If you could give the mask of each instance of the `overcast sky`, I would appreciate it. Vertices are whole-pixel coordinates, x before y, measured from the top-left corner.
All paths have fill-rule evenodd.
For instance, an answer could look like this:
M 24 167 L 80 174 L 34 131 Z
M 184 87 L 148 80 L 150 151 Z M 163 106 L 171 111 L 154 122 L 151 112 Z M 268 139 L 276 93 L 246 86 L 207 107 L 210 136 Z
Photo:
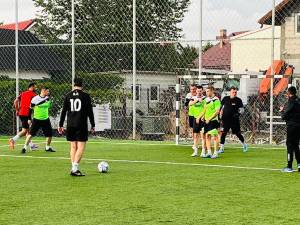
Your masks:
M 203 0 L 203 39 L 207 39 L 214 40 L 218 34 L 220 29 L 224 28 L 228 30 L 228 32 L 251 30 L 259 28 L 258 19 L 271 9 L 272 5 L 272 0 Z M 199 28 L 200 24 L 199 20 L 200 10 L 199 0 L 191 0 L 191 4 L 183 22 L 180 26 L 182 27 L 185 39 L 192 40 L 196 40 L 199 36 Z M 0 0 L 0 21 L 7 23 L 11 23 L 15 21 L 14 4 L 15 0 Z M 35 17 L 36 10 L 32 1 L 33 0 L 19 0 L 19 20 L 27 20 Z M 282 0 L 276 0 L 277 3 Z

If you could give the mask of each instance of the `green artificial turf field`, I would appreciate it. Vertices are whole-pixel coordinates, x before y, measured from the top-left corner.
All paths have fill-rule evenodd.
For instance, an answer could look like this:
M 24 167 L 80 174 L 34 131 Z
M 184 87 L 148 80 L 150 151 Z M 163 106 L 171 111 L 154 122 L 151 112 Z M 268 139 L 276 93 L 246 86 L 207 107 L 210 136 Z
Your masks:
M 114 140 L 106 141 L 91 140 L 88 144 L 84 158 L 81 164 L 81 170 L 86 173 L 87 177 L 73 177 L 69 176 L 70 164 L 68 159 L 69 145 L 62 139 L 55 139 L 52 146 L 58 151 L 54 153 L 46 153 L 43 149 L 43 144 L 40 144 L 40 150 L 21 155 L 19 145 L 12 153 L 7 149 L 7 139 L 1 138 L 0 146 L 0 224 L 48 225 L 80 224 L 85 225 L 100 224 L 113 225 L 176 224 L 180 225 L 219 224 L 271 224 L 299 224 L 300 216 L 298 212 L 299 201 L 298 192 L 300 188 L 300 173 L 284 174 L 279 171 L 285 164 L 286 153 L 283 147 L 273 148 L 269 146 L 252 146 L 247 154 L 242 152 L 239 145 L 227 146 L 225 153 L 220 158 L 215 160 L 189 157 L 192 152 L 190 146 L 175 146 L 171 143 L 118 141 Z M 108 161 L 111 170 L 106 174 L 100 174 L 97 170 L 97 164 L 104 159 Z M 23 143 L 22 139 L 19 144 Z

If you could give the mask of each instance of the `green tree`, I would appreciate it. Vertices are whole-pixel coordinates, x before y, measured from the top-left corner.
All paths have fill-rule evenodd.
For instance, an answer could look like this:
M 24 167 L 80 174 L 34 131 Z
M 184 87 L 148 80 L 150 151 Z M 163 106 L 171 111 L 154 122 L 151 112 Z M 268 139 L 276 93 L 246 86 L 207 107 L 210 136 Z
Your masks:
M 132 0 L 75 0 L 76 24 L 75 23 L 76 35 L 76 43 L 82 43 L 127 42 L 132 42 Z M 181 30 L 177 25 L 184 19 L 184 15 L 191 0 L 137 0 L 137 37 L 138 41 L 143 41 L 176 40 L 182 36 Z M 131 69 L 132 61 L 132 48 L 130 44 L 125 45 L 104 45 L 78 46 L 76 49 L 76 65 L 78 70 L 89 72 L 97 72 L 110 71 L 118 69 Z M 36 6 L 41 9 L 37 17 L 38 26 L 36 32 L 41 37 L 49 43 L 67 42 L 71 42 L 71 6 L 70 1 L 62 0 L 54 0 L 50 1 L 40 0 L 33 0 Z M 168 67 L 175 67 L 178 55 L 175 47 L 162 48 L 160 45 L 138 45 L 138 69 L 151 70 L 162 70 L 164 67 L 159 59 L 161 54 L 166 58 L 173 58 L 174 65 Z
M 202 51 L 203 53 L 210 49 L 210 48 L 214 46 L 210 41 L 208 42 L 203 46 L 202 47 Z

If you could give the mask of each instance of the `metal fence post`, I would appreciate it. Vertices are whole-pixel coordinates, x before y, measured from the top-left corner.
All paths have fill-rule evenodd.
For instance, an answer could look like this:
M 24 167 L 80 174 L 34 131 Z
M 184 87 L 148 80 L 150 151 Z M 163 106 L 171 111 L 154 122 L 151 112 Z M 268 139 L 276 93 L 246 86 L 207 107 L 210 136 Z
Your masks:
M 18 21 L 18 0 L 15 0 L 15 57 L 16 81 L 16 97 L 20 96 L 19 95 L 19 43 L 18 32 L 19 28 Z M 18 116 L 16 116 L 16 133 L 18 133 L 20 127 L 19 120 Z
M 199 19 L 200 23 L 199 30 L 199 68 L 198 66 L 199 72 L 199 76 L 198 81 L 199 79 L 199 85 L 201 81 L 202 69 L 202 42 L 203 36 L 202 38 L 203 33 L 202 35 L 203 16 L 202 11 L 203 13 L 202 7 L 203 9 L 203 0 L 200 0 L 199 2 L 200 6 L 200 10 Z
M 133 63 L 132 67 L 133 75 L 133 102 L 132 107 L 133 125 L 132 130 L 133 128 L 133 137 L 132 135 L 133 140 L 136 140 L 136 74 L 137 70 L 136 65 L 136 0 L 133 0 L 133 49 L 132 47 L 133 55 Z
M 272 11 L 272 31 L 271 50 L 271 79 L 270 98 L 270 140 L 269 140 L 271 145 L 273 142 L 273 117 L 274 111 L 273 106 L 274 108 L 273 101 L 274 101 L 273 94 L 274 76 L 275 72 L 274 63 L 274 53 L 275 29 L 275 0 L 273 0 Z
M 71 84 L 72 82 L 72 89 L 74 85 L 75 73 L 75 5 L 74 0 L 72 0 L 71 7 L 72 25 L 71 29 L 72 29 L 71 33 L 72 37 L 71 36 L 72 42 L 72 51 L 71 55 L 72 54 L 71 58 L 72 64 L 72 70 L 71 68 L 72 74 L 72 79 Z

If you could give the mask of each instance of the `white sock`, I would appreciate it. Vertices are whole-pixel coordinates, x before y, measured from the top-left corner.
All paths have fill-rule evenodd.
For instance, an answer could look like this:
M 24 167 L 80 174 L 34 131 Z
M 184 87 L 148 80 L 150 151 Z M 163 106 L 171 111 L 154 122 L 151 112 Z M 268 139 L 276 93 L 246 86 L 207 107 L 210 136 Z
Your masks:
M 194 154 L 198 154 L 198 149 L 196 147 L 194 150 Z
M 221 150 L 224 150 L 224 144 L 221 144 Z
M 21 137 L 18 135 L 15 136 L 11 139 L 15 142 Z
M 212 153 L 210 149 L 207 150 L 208 154 L 208 155 L 212 155 Z
M 242 146 L 245 147 L 246 145 L 246 143 L 242 143 Z
M 206 150 L 205 148 L 203 149 L 202 150 L 202 154 L 205 154 Z
M 23 147 L 26 151 L 28 147 L 25 143 Z
M 48 150 L 52 147 L 51 146 L 46 145 L 46 150 Z
M 72 172 L 76 172 L 79 168 L 79 164 L 74 162 L 72 164 Z

